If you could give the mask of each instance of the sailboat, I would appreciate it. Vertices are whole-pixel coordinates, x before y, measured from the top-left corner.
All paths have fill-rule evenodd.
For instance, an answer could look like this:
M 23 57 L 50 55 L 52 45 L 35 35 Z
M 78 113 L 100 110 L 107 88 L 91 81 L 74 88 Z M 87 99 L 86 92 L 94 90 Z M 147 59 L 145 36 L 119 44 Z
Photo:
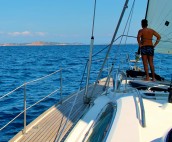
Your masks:
M 58 142 L 62 141 L 67 142 L 146 142 L 150 141 L 153 142 L 160 142 L 158 141 L 168 142 L 172 141 L 172 80 L 167 80 L 157 74 L 155 82 L 143 80 L 145 74 L 144 73 L 139 66 L 140 62 L 139 61 L 140 56 L 136 55 L 136 59 L 131 60 L 127 54 L 125 61 L 129 68 L 123 68 L 120 66 L 116 67 L 115 64 L 116 58 L 112 60 L 112 64 L 108 69 L 108 76 L 102 78 L 102 73 L 104 69 L 112 47 L 115 41 L 124 37 L 133 37 L 126 34 L 116 37 L 118 30 L 123 18 L 123 16 L 128 5 L 129 0 L 126 0 L 123 7 L 120 17 L 110 44 L 108 45 L 108 49 L 101 68 L 95 82 L 91 85 L 89 82 L 92 58 L 92 52 L 94 41 L 94 35 L 91 36 L 90 53 L 89 59 L 87 63 L 87 76 L 86 85 L 84 88 L 80 88 L 74 93 L 64 99 L 60 99 L 60 101 L 42 114 L 32 122 L 26 126 L 26 111 L 30 108 L 26 108 L 26 100 L 24 100 L 24 111 L 19 115 L 24 114 L 24 128 L 9 141 L 14 142 L 39 142 L 49 141 Z M 146 13 L 146 18 L 149 22 L 149 27 L 154 29 L 161 34 L 162 40 L 157 48 L 162 49 L 168 49 L 169 54 L 172 50 L 171 40 L 172 38 L 172 29 L 171 25 L 172 19 L 172 13 L 171 0 L 164 0 L 163 2 L 159 0 L 148 0 L 148 3 Z M 61 74 L 61 69 L 51 74 L 24 84 L 21 86 L 24 87 L 30 83 L 35 82 L 48 77 L 58 72 Z M 54 92 L 63 91 L 61 86 L 59 90 L 55 90 Z M 4 97 L 10 94 L 8 92 Z M 60 84 L 62 85 L 62 79 Z

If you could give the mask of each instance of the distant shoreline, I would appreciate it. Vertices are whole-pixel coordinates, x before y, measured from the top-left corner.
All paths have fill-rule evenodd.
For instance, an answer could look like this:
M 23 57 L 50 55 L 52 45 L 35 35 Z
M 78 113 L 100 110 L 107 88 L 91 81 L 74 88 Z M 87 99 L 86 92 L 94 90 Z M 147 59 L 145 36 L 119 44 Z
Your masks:
M 0 44 L 1 47 L 8 46 L 63 46 L 74 45 L 78 46 L 76 45 L 88 45 L 90 44 L 76 43 L 66 43 L 52 42 L 45 42 L 37 41 L 39 42 L 25 43 L 6 43 Z M 136 45 L 136 43 L 132 43 L 130 44 L 126 44 L 129 45 Z M 94 44 L 97 45 L 110 45 L 108 44 Z
M 45 42 L 37 41 L 39 42 L 25 43 L 6 43 L 0 44 L 0 46 L 58 46 L 59 44 L 59 46 L 74 45 L 84 45 L 81 43 L 65 43 L 51 42 Z

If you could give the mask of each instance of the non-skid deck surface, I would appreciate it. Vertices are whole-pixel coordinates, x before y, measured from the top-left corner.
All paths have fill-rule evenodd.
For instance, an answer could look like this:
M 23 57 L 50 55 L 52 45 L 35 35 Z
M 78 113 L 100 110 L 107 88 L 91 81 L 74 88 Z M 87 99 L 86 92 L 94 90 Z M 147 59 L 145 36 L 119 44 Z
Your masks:
M 156 82 L 151 81 L 137 80 L 131 80 L 130 83 L 132 86 L 138 88 L 138 89 L 147 88 L 147 89 L 150 88 L 153 90 L 156 90 L 159 91 L 157 90 L 162 91 L 167 91 L 170 85 L 170 82 L 168 81 L 154 81 Z
M 63 141 L 65 137 L 66 136 L 77 121 L 83 114 L 87 107 L 87 105 L 83 103 L 83 98 L 84 90 L 78 93 L 80 94 L 75 93 L 69 97 L 65 100 L 63 102 L 61 105 L 54 106 L 52 107 L 30 124 L 27 127 L 26 133 L 22 135 L 22 132 L 19 133 L 12 139 L 9 141 L 28 142 L 53 142 L 58 139 L 58 141 Z M 105 79 L 101 81 L 100 81 L 96 88 L 94 92 L 96 92 L 93 94 L 100 94 L 103 92 L 103 88 L 105 83 Z M 93 86 L 90 86 L 88 92 L 89 93 L 91 93 Z M 76 102 L 71 112 L 71 109 L 75 100 Z M 69 118 L 70 119 L 67 119 L 69 115 L 70 114 L 71 114 Z M 112 85 L 112 82 L 110 82 L 110 85 Z M 61 132 L 63 134 L 60 136 Z M 65 126 L 64 128 L 64 124 L 66 124 Z

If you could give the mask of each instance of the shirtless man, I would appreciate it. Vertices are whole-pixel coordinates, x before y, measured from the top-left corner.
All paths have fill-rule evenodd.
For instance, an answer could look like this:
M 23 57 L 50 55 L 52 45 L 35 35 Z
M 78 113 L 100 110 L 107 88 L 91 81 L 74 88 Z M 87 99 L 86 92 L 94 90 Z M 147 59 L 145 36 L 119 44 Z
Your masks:
M 159 41 L 161 38 L 161 36 L 155 31 L 153 29 L 147 28 L 148 24 L 147 20 L 145 19 L 144 19 L 141 21 L 142 29 L 139 30 L 137 37 L 138 44 L 141 51 L 142 59 L 143 63 L 146 76 L 145 81 L 149 81 L 150 79 L 149 80 L 148 64 L 148 62 L 151 70 L 152 76 L 152 81 L 155 81 L 154 64 L 153 65 L 154 50 L 155 46 L 159 43 Z M 156 42 L 154 44 L 152 41 L 153 36 L 157 37 L 156 38 Z

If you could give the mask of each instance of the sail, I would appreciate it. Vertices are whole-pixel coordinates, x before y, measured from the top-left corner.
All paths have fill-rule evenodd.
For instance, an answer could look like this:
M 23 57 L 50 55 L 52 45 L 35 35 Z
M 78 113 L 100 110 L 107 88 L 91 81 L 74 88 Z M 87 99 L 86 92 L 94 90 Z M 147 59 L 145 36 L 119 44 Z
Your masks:
M 155 49 L 155 52 L 168 53 L 172 54 L 172 0 L 148 0 L 148 5 L 146 14 L 146 18 L 148 21 L 148 27 L 153 29 L 158 32 L 161 36 L 161 40 L 160 42 Z

